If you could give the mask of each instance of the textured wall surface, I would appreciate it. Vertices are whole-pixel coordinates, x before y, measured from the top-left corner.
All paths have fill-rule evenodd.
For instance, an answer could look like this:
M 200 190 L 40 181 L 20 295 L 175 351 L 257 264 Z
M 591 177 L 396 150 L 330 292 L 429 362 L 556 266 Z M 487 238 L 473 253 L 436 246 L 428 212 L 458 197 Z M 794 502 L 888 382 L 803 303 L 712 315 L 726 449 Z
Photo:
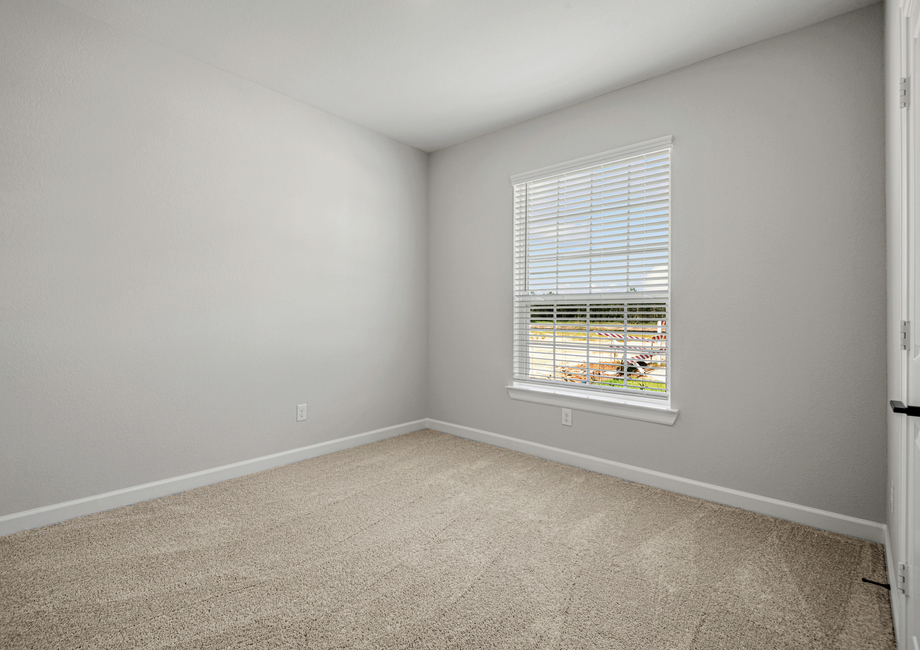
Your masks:
M 429 417 L 870 520 L 885 521 L 886 444 L 884 117 L 882 7 L 877 5 L 778 37 L 432 154 L 430 174 L 430 248 Z M 512 175 L 664 135 L 673 135 L 672 302 L 672 404 L 682 411 L 673 427 L 575 411 L 572 428 L 560 426 L 559 409 L 511 400 L 504 389 L 512 375 Z
M 0 515 L 165 478 L 424 417 L 426 413 L 427 299 L 427 156 L 414 149 L 43 0 L 7 0 L 0 9 Z M 309 403 L 308 421 L 295 423 L 295 406 Z

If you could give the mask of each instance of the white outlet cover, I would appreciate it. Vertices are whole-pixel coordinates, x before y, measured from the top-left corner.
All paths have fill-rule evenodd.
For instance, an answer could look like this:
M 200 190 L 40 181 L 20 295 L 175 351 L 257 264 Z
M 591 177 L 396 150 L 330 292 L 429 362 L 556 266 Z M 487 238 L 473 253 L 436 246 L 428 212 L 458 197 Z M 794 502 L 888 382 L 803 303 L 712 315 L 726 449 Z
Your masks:
M 307 404 L 299 404 L 297 407 L 297 421 L 302 421 L 306 420 L 307 408 Z
M 562 408 L 562 424 L 566 426 L 572 426 L 572 413 L 571 409 Z

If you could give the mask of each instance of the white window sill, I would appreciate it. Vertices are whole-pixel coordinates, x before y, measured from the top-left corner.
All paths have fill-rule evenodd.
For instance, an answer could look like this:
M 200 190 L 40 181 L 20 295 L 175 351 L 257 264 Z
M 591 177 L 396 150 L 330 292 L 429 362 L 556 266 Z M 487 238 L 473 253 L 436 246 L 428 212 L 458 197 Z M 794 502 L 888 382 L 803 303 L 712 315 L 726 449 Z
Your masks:
M 514 383 L 506 388 L 511 399 L 589 412 L 673 426 L 680 410 L 670 408 L 667 402 L 657 402 L 597 395 L 587 395 L 573 391 L 545 388 L 519 383 Z

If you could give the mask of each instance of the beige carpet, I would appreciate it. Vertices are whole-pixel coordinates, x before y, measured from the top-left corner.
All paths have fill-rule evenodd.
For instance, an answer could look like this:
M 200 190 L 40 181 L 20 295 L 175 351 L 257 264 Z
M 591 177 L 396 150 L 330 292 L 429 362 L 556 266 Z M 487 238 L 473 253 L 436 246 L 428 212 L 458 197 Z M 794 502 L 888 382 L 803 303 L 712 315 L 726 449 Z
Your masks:
M 0 648 L 493 648 L 714 649 L 823 648 L 863 650 L 894 647 L 887 589 L 861 582 L 861 577 L 887 583 L 880 546 L 655 489 L 431 431 L 422 431 L 183 493 L 0 538 Z

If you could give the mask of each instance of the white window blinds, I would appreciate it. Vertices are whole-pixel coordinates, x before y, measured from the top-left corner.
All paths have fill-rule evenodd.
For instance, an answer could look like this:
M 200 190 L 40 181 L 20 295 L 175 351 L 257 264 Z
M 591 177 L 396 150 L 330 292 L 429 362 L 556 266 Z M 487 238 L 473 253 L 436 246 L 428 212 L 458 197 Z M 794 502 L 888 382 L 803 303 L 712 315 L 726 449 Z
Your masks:
M 670 137 L 513 177 L 515 230 L 514 327 L 515 380 L 566 385 L 572 388 L 631 393 L 663 398 L 668 396 L 669 225 L 670 221 Z

